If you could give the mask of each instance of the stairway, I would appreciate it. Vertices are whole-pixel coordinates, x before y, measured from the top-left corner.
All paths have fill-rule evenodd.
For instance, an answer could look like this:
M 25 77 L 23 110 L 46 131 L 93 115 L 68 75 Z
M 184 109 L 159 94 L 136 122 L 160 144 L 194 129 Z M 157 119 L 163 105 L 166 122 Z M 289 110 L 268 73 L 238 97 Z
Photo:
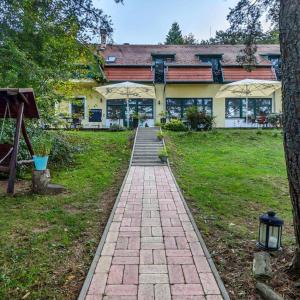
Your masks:
M 137 134 L 135 144 L 133 151 L 132 166 L 161 166 L 167 164 L 161 162 L 158 156 L 159 152 L 163 149 L 163 142 L 158 140 L 157 133 L 161 130 L 157 127 L 149 127 L 147 128 L 137 128 Z

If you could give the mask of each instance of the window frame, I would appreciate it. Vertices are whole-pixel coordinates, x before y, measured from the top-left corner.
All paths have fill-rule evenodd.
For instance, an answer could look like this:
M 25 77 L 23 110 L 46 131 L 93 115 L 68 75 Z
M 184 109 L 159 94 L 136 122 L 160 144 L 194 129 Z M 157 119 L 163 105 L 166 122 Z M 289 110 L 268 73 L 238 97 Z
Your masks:
M 129 99 L 129 112 L 133 107 L 133 111 L 136 112 L 141 113 L 140 111 L 140 107 L 151 107 L 151 117 L 148 117 L 148 119 L 154 119 L 154 103 L 153 99 L 148 98 L 143 99 L 131 98 L 133 99 Z M 109 106 L 117 106 L 121 107 L 122 111 L 121 115 L 121 119 L 125 119 L 126 117 L 127 104 L 125 100 L 122 99 L 116 100 L 107 99 L 106 106 L 106 113 L 107 119 L 111 119 L 109 117 L 108 110 Z M 148 101 L 150 102 L 146 104 L 147 100 Z M 119 102 L 122 101 L 122 103 Z
M 116 107 L 120 107 L 121 109 L 121 118 L 119 119 L 124 119 L 125 117 L 126 109 L 126 105 L 125 100 L 121 99 L 115 100 L 107 99 L 106 104 L 106 119 L 110 119 L 109 115 L 109 111 L 108 110 L 110 106 Z M 121 103 L 119 102 L 120 100 L 121 102 Z
M 92 108 L 90 109 L 89 110 L 89 123 L 101 123 L 102 121 L 103 116 L 102 115 L 102 109 L 98 108 Z M 100 115 L 100 120 L 95 121 L 95 120 L 92 119 L 92 115 L 93 117 L 95 112 L 99 113 Z
M 247 111 L 245 117 L 244 115 L 244 109 L 246 109 L 246 106 L 244 106 L 244 103 L 246 103 L 246 98 L 226 98 L 225 101 L 225 119 L 245 119 L 247 116 Z M 249 103 L 254 103 L 253 107 L 254 117 L 255 118 L 259 117 L 259 115 L 257 114 L 258 108 L 261 106 L 257 103 L 264 101 L 269 101 L 269 107 L 270 113 L 272 113 L 273 107 L 273 103 L 272 98 L 248 98 L 248 112 L 249 110 Z M 229 101 L 239 101 L 239 116 L 237 117 L 229 117 L 227 111 L 228 113 L 228 105 Z
M 185 113 L 187 108 L 195 106 L 196 107 L 210 107 L 211 113 L 208 114 L 212 116 L 213 116 L 213 99 L 212 97 L 202 98 L 172 98 L 168 97 L 170 98 L 166 98 L 166 111 L 169 118 L 175 118 L 171 116 L 169 112 L 169 107 L 171 107 L 175 105 L 170 105 L 169 106 L 168 101 L 173 100 L 177 102 L 178 100 L 180 103 L 180 105 L 176 107 L 180 107 L 180 119 L 185 119 Z M 208 101 L 206 100 L 210 101 L 210 105 L 204 104 L 204 101 Z M 187 105 L 188 100 L 189 101 L 193 101 L 193 104 L 191 105 Z M 201 101 L 201 105 L 198 105 L 198 102 Z M 203 111 L 207 112 L 207 110 L 202 110 L 204 109 L 200 110 Z
M 70 100 L 69 105 L 70 103 L 69 108 L 69 112 L 71 117 L 73 118 L 73 115 L 78 113 L 74 112 L 73 111 L 73 107 L 77 106 L 78 107 L 80 106 L 73 102 L 80 100 L 82 101 L 83 110 L 82 113 L 82 118 L 83 116 L 82 120 L 84 120 L 86 117 L 86 97 L 84 96 L 77 96 L 75 97 L 74 97 Z

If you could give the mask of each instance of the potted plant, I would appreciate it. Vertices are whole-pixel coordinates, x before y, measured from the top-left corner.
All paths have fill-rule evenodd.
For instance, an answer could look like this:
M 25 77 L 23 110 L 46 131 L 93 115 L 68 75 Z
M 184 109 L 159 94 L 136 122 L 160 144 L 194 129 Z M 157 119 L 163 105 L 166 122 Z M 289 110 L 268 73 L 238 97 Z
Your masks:
M 49 137 L 44 139 L 40 137 L 39 140 L 34 143 L 34 148 L 35 154 L 33 157 L 34 164 L 35 168 L 35 170 L 42 171 L 46 170 L 49 156 L 51 149 L 52 143 Z
M 168 154 L 165 148 L 163 149 L 159 152 L 159 157 L 162 163 L 163 162 L 167 162 L 168 158 Z
M 159 141 L 162 141 L 164 137 L 164 135 L 160 130 L 157 134 L 157 137 Z
M 139 114 L 136 112 L 135 111 L 132 115 L 133 127 L 135 129 L 138 127 L 139 123 Z
M 161 116 L 160 122 L 161 124 L 165 124 L 166 122 L 167 113 L 163 111 L 162 110 L 159 114 L 160 118 Z

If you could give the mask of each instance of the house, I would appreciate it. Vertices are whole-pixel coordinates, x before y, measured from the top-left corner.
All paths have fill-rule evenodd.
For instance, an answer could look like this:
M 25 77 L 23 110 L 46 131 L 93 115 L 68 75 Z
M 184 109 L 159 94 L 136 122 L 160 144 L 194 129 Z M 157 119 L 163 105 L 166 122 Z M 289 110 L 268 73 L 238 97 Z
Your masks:
M 260 116 L 265 116 L 271 113 L 280 113 L 282 108 L 281 97 L 281 90 L 276 92 L 268 98 L 263 97 L 250 99 L 247 106 L 244 98 L 219 99 L 215 97 L 221 86 L 227 83 L 245 79 L 281 80 L 281 65 L 280 50 L 278 45 L 259 45 L 256 56 L 257 64 L 254 69 L 250 72 L 237 63 L 237 57 L 245 47 L 241 45 L 132 45 L 128 44 L 118 45 L 106 45 L 104 41 L 102 44 L 97 46 L 98 55 L 102 56 L 104 61 L 103 72 L 108 84 L 126 81 L 131 81 L 145 84 L 154 85 L 156 92 L 156 99 L 129 99 L 129 114 L 137 113 L 147 115 L 147 126 L 154 126 L 155 122 L 160 120 L 163 113 L 167 113 L 167 117 L 184 119 L 186 108 L 195 104 L 199 109 L 215 117 L 215 126 L 221 128 L 257 126 L 257 121 Z M 104 99 L 92 88 L 99 85 L 92 80 L 79 80 L 74 91 L 74 98 L 77 102 L 63 103 L 58 108 L 59 112 L 69 112 L 75 121 L 81 122 L 83 127 L 92 128 L 107 128 L 116 123 L 126 127 L 126 104 L 124 99 L 116 100 Z M 248 118 L 251 117 L 251 122 L 245 121 L 246 107 L 248 107 Z

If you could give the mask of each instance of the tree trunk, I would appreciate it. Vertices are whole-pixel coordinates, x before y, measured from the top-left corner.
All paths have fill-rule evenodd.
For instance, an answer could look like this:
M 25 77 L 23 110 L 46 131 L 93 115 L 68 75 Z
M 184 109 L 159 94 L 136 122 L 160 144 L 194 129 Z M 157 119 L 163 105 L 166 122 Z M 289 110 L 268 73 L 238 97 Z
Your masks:
M 280 39 L 282 58 L 282 72 L 283 113 L 283 117 L 284 143 L 287 171 L 289 183 L 290 195 L 293 208 L 293 218 L 296 241 L 296 249 L 292 267 L 293 270 L 300 273 L 300 0 L 280 0 Z

